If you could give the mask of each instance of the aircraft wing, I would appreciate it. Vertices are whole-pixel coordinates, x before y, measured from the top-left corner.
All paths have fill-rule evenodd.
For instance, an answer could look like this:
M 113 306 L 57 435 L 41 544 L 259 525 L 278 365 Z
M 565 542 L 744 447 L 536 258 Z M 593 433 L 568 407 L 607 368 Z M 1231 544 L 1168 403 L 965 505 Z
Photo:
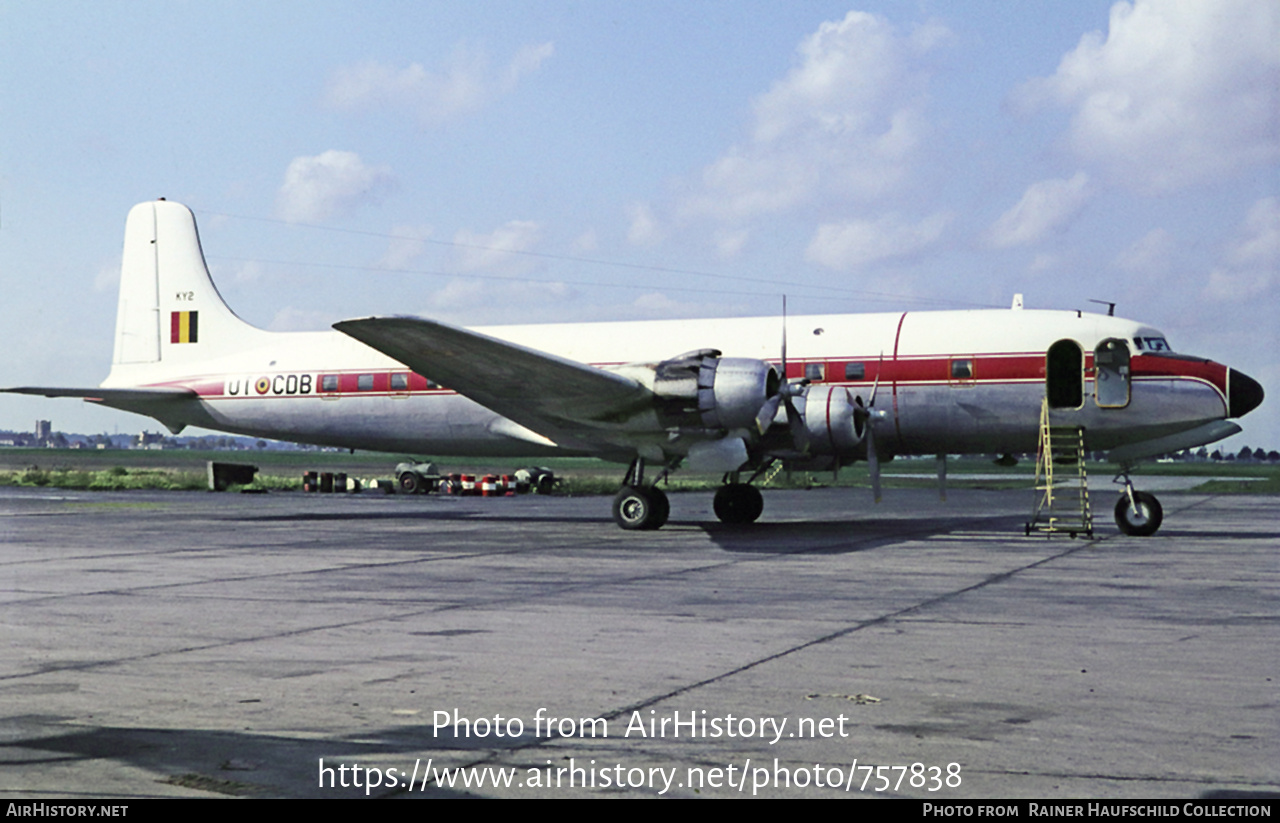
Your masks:
M 653 392 L 631 378 L 436 321 L 406 317 L 374 318 L 338 322 L 334 328 L 397 360 L 418 373 L 530 429 L 562 441 L 579 439 L 588 433 L 584 429 L 611 427 L 648 406 Z

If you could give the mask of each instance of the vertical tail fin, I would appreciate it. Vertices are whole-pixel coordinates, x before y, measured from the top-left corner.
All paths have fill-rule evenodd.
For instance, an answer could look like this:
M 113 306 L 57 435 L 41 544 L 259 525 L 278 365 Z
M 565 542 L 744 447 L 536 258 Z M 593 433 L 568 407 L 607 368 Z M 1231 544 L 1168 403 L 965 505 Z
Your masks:
M 113 360 L 113 367 L 135 368 L 163 362 L 166 366 L 203 360 L 255 344 L 262 332 L 234 315 L 212 282 L 204 259 L 193 213 L 183 205 L 162 200 L 138 204 L 127 217 Z

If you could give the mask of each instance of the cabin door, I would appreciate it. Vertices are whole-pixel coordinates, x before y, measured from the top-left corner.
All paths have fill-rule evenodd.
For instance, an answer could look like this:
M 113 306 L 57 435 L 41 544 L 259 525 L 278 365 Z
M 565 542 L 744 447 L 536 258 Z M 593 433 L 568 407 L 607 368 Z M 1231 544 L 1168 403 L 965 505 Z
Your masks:
M 1095 401 L 1100 408 L 1122 408 L 1128 405 L 1130 398 L 1130 351 L 1126 341 L 1116 338 L 1109 338 L 1100 342 L 1095 351 Z
M 1046 356 L 1046 395 L 1050 409 L 1081 409 L 1084 401 L 1084 358 L 1082 346 L 1074 340 L 1064 339 L 1056 342 L 1049 347 Z

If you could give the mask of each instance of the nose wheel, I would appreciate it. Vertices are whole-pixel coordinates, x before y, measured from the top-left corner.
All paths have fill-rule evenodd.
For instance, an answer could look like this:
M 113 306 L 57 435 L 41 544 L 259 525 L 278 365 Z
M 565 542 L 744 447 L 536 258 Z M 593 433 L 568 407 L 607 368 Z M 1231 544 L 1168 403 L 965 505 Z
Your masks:
M 1154 534 L 1160 527 L 1163 515 L 1162 506 L 1153 494 L 1136 491 L 1121 494 L 1115 508 L 1115 520 L 1122 533 L 1131 536 L 1148 536 Z
M 1136 490 L 1133 485 L 1128 473 L 1130 466 L 1124 465 L 1121 472 L 1113 482 L 1123 483 L 1124 489 L 1115 506 L 1115 520 L 1121 532 L 1129 536 L 1150 536 L 1158 530 L 1162 522 L 1163 514 L 1162 506 L 1154 495 Z

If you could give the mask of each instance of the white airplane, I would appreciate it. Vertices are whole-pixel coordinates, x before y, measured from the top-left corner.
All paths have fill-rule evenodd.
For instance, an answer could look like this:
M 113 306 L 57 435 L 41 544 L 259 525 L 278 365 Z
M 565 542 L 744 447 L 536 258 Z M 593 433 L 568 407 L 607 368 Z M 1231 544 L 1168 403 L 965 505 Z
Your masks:
M 1115 508 L 1118 525 L 1127 534 L 1151 534 L 1163 517 L 1156 497 L 1134 489 L 1128 471 L 1137 459 L 1213 442 L 1242 430 L 1232 421 L 1261 404 L 1264 389 L 1252 378 L 1211 360 L 1173 353 L 1163 333 L 1143 323 L 1093 313 L 1012 309 L 511 326 L 469 330 L 415 317 L 379 317 L 342 321 L 329 332 L 276 333 L 252 327 L 229 310 L 210 278 L 191 211 L 163 199 L 134 206 L 127 219 L 112 369 L 98 389 L 23 387 L 5 391 L 54 397 L 76 397 L 155 418 L 175 433 L 190 425 L 247 435 L 388 452 L 495 456 L 592 455 L 629 465 L 612 510 L 622 529 L 659 528 L 670 510 L 658 482 L 678 467 L 725 473 L 713 507 L 723 522 L 754 522 L 764 506 L 753 481 L 778 460 L 793 469 L 833 469 L 867 459 L 878 499 L 879 461 L 898 455 L 1029 452 L 1037 449 L 1041 406 L 1047 397 L 1054 424 L 1084 427 L 1088 450 L 1107 450 L 1121 468 L 1125 490 Z M 792 330 L 789 357 L 783 322 Z

